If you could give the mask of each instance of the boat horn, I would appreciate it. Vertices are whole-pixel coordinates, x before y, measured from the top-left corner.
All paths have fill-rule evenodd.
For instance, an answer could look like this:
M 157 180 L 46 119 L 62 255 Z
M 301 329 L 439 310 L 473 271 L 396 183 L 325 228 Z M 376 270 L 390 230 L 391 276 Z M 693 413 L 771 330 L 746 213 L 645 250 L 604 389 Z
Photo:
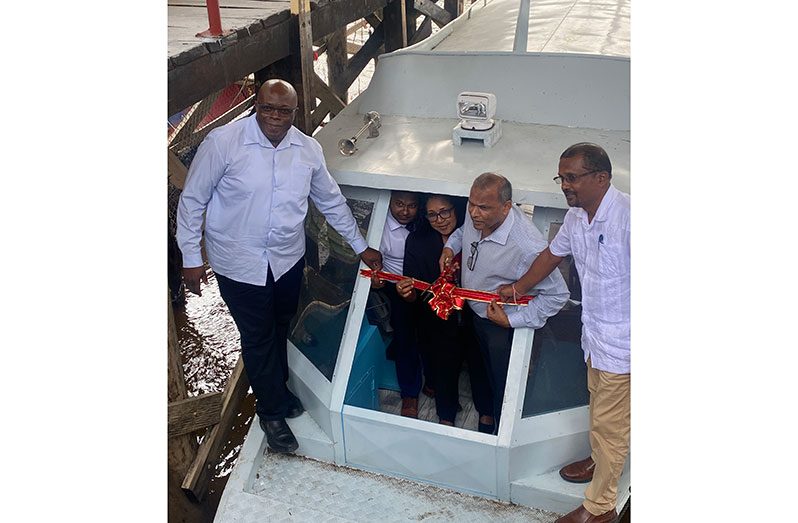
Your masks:
M 356 143 L 359 137 L 368 129 L 369 133 L 368 138 L 373 138 L 379 136 L 379 127 L 381 127 L 380 116 L 376 111 L 369 111 L 364 117 L 364 126 L 357 132 L 355 136 L 350 139 L 342 139 L 338 142 L 339 150 L 343 156 L 352 156 L 357 150 Z

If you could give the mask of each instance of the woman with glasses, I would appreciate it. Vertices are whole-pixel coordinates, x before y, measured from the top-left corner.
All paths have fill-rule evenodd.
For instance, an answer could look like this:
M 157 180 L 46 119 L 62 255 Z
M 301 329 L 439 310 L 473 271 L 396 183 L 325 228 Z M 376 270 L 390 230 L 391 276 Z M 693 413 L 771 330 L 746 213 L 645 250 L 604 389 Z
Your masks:
M 413 278 L 431 283 L 440 276 L 439 260 L 443 248 L 450 234 L 464 222 L 466 199 L 442 195 L 429 195 L 420 209 L 426 218 L 420 221 L 416 230 L 406 238 L 403 273 L 407 278 L 396 284 L 397 293 L 408 302 L 414 302 L 412 306 L 419 346 L 427 355 L 434 374 L 436 411 L 441 424 L 453 426 L 459 403 L 458 381 L 463 360 L 468 362 L 473 401 L 479 414 L 478 431 L 493 434 L 494 426 L 492 396 L 484 364 L 481 358 L 470 319 L 466 317 L 470 310 L 453 311 L 447 320 L 441 320 L 427 304 L 431 297 L 428 293 L 419 293 L 411 286 Z

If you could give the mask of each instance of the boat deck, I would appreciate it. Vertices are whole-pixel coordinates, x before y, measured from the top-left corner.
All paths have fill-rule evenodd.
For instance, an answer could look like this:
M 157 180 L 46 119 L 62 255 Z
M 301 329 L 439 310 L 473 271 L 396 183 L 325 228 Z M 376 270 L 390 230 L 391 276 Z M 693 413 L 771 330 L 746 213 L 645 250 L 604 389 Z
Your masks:
M 248 467 L 236 466 L 231 475 L 217 514 L 216 521 L 242 523 L 268 521 L 312 521 L 316 522 L 481 521 L 540 523 L 553 523 L 558 517 L 555 513 L 468 495 L 441 488 L 346 467 L 342 467 L 295 455 L 285 455 L 268 452 L 261 429 L 257 423 L 253 423 L 238 461 L 256 461 L 257 467 L 252 467 L 251 477 L 243 476 Z M 288 420 L 291 425 L 303 422 L 312 423 L 306 414 L 295 420 Z

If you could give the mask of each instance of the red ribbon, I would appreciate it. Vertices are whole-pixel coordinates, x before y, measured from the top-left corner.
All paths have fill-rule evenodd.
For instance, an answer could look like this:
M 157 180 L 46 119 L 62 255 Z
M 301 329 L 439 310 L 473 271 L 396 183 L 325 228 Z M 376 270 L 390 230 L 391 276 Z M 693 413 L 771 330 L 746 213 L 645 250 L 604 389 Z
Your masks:
M 526 295 L 521 296 L 515 301 L 510 302 L 502 301 L 499 294 L 460 288 L 452 284 L 454 268 L 450 266 L 431 284 L 413 278 L 413 288 L 422 291 L 429 291 L 434 297 L 429 301 L 429 305 L 439 318 L 446 320 L 453 309 L 461 310 L 465 299 L 481 302 L 489 303 L 494 300 L 501 304 L 526 306 L 534 297 Z M 407 278 L 406 276 L 380 271 L 376 272 L 370 269 L 360 269 L 360 275 L 369 278 L 375 275 L 380 279 L 396 283 Z

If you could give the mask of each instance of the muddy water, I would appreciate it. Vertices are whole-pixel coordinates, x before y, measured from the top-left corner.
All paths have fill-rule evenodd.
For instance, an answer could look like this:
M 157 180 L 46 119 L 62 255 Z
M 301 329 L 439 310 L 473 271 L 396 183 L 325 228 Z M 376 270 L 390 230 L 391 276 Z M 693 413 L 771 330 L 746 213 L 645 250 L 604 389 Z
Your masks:
M 239 335 L 235 325 L 220 295 L 214 275 L 209 271 L 209 284 L 202 287 L 202 297 L 187 293 L 185 306 L 174 310 L 175 319 L 188 393 L 191 397 L 206 393 L 222 391 L 238 360 L 240 353 Z M 235 420 L 228 440 L 223 450 L 221 461 L 217 466 L 206 497 L 200 504 L 194 504 L 185 496 L 169 496 L 169 521 L 181 521 L 203 523 L 212 522 L 223 490 L 254 416 L 255 397 L 250 393 L 246 397 Z

